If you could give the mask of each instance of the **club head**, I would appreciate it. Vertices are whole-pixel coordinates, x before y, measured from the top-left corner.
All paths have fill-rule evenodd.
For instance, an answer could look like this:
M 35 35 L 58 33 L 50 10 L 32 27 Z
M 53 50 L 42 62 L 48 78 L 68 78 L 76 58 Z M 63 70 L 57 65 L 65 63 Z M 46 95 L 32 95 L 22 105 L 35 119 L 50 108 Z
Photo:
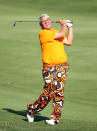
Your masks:
M 16 20 L 13 24 L 14 28 L 16 25 Z

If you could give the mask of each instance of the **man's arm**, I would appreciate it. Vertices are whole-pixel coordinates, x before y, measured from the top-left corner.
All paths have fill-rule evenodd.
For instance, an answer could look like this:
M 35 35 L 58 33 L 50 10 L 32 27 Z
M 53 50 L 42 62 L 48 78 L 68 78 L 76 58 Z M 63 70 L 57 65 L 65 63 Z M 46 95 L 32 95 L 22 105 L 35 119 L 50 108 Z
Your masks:
M 65 36 L 66 32 L 66 28 L 67 24 L 66 26 L 66 20 L 61 20 L 56 22 L 61 24 L 61 30 L 60 31 L 56 33 L 56 35 L 54 39 L 64 38 L 63 37 Z
M 64 45 L 70 46 L 71 44 L 72 46 L 73 34 L 73 28 L 72 27 L 68 27 L 68 32 L 67 39 L 64 39 L 63 41 Z

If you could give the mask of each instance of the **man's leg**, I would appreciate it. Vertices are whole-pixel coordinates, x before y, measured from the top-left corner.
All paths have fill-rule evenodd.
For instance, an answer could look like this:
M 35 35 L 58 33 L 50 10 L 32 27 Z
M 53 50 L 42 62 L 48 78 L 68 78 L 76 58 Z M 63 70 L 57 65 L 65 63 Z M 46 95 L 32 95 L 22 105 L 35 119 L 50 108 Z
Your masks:
M 30 115 L 28 116 L 30 120 L 30 116 L 34 116 L 33 115 L 33 114 L 40 111 L 44 109 L 49 102 L 50 102 L 53 97 L 54 97 L 55 93 L 51 88 L 51 80 L 52 82 L 51 78 L 51 74 L 50 74 L 48 69 L 46 68 L 44 68 L 43 71 L 42 71 L 45 84 L 44 88 L 44 92 L 39 96 L 38 100 L 36 100 L 33 104 L 29 104 L 27 105 L 27 109 L 28 113 L 26 114 Z
M 58 86 L 61 86 L 57 88 L 59 89 L 57 90 L 56 91 L 55 96 L 53 98 L 53 111 L 51 115 L 51 119 L 50 120 L 46 120 L 46 123 L 52 125 L 58 124 L 61 118 L 62 109 L 64 101 L 64 85 L 62 81 L 60 82 L 58 82 Z
M 39 96 L 38 100 L 37 100 L 32 104 L 28 104 L 27 106 L 27 110 L 29 114 L 33 115 L 33 114 L 38 112 L 44 109 L 51 100 L 53 98 L 54 94 L 55 93 L 49 90 L 50 86 L 51 85 L 45 85 L 44 88 L 44 92 Z
M 57 83 L 60 83 L 57 85 L 61 86 L 62 89 L 61 90 L 57 90 L 55 94 L 55 97 L 53 99 L 53 111 L 51 115 L 51 119 L 54 120 L 58 120 L 59 121 L 61 117 L 61 114 L 64 101 L 64 84 L 63 86 L 62 81 Z

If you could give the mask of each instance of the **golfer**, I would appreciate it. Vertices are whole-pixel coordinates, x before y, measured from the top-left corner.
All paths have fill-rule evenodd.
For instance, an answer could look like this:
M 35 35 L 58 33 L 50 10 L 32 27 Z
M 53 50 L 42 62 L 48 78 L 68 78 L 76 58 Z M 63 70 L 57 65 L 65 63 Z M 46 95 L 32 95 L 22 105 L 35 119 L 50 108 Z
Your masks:
M 39 34 L 39 36 L 42 52 L 42 57 L 43 67 L 42 72 L 45 85 L 44 86 L 44 90 L 43 92 L 39 97 L 33 104 L 29 104 L 27 105 L 27 109 L 28 113 L 27 114 L 27 118 L 29 122 L 34 122 L 34 114 L 44 109 L 51 100 L 53 100 L 53 109 L 51 114 L 51 118 L 48 120 L 46 120 L 46 123 L 52 125 L 58 124 L 60 120 L 64 101 L 64 88 L 67 78 L 67 72 L 69 68 L 68 64 L 67 63 L 67 57 L 66 53 L 64 49 L 64 45 L 68 45 L 66 46 L 72 45 L 73 35 L 73 33 L 72 22 L 68 20 L 61 20 L 56 22 L 61 25 L 61 29 L 59 31 L 52 28 L 51 25 L 51 21 L 50 17 L 46 14 L 42 14 L 39 19 L 40 19 L 40 22 L 41 30 Z M 66 31 L 67 29 L 67 32 Z M 67 37 L 66 35 L 67 34 Z

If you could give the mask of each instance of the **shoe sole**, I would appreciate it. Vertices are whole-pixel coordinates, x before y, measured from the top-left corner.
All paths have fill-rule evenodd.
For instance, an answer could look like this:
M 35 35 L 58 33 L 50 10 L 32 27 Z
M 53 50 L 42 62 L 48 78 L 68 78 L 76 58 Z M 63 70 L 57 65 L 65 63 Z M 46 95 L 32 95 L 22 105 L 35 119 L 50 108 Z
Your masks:
M 46 121 L 45 119 L 45 123 L 49 125 L 53 126 L 53 125 L 47 122 Z M 54 123 L 54 125 L 55 125 L 55 124 Z

